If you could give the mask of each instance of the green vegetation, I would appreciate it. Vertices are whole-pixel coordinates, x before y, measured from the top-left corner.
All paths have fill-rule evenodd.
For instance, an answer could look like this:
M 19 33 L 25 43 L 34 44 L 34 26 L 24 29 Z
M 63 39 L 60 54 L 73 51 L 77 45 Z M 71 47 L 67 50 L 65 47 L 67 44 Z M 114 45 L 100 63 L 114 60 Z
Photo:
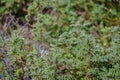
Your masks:
M 0 3 L 0 79 L 3 80 L 120 80 L 120 22 L 120 0 L 1 0 Z

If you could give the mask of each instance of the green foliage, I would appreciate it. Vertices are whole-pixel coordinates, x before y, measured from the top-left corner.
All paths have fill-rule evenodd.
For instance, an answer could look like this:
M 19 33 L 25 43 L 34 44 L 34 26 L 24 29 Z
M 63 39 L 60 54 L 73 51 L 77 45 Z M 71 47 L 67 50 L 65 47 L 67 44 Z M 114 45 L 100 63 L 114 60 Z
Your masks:
M 30 77 L 35 80 L 119 80 L 120 78 L 120 69 L 119 71 L 120 65 L 120 27 L 119 29 L 120 21 L 120 14 L 117 9 L 114 5 L 114 1 L 112 0 L 56 0 L 33 0 L 33 2 L 29 1 L 25 4 L 29 4 L 27 11 L 27 15 L 23 15 L 27 22 L 30 23 L 30 26 L 26 28 L 20 27 L 17 25 L 16 29 L 10 28 L 11 35 L 9 33 L 10 38 L 8 38 L 7 44 L 7 48 L 8 53 L 8 57 L 12 66 L 14 70 L 13 76 L 15 77 L 13 78 L 18 80 L 25 79 L 29 79 Z M 5 14 L 4 8 L 9 12 L 6 8 L 12 8 L 14 13 L 18 12 L 17 6 L 18 8 L 22 8 L 16 5 L 24 4 L 25 0 L 19 2 L 19 4 L 15 4 L 16 0 L 11 0 L 10 4 L 14 5 L 12 7 L 4 6 L 0 9 L 0 13 Z M 41 44 L 48 48 L 49 54 L 41 56 L 38 53 L 36 47 L 37 42 Z M 6 66 L 1 63 L 0 65 L 0 69 L 3 69 L 2 74 L 9 79 L 11 78 Z M 3 44 L 2 35 L 0 38 L 0 45 L 4 45 Z M 0 2 L 7 5 L 10 0 Z M 3 60 L 1 57 L 0 59 L 2 62 Z M 2 48 L 4 46 L 0 46 Z M 27 37 L 24 36 L 27 35 Z

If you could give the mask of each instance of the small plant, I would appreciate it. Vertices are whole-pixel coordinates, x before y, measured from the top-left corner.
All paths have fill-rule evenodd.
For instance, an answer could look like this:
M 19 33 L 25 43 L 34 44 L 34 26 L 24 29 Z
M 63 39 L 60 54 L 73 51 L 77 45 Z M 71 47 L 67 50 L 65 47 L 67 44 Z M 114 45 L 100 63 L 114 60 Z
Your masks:
M 119 25 L 120 17 L 119 19 L 120 14 L 117 8 L 120 5 L 116 6 L 114 5 L 117 0 L 89 0 L 91 1 L 83 0 L 44 0 L 46 1 L 40 0 L 25 0 L 21 1 L 17 0 L 7 0 L 3 1 L 0 1 L 0 12 L 2 16 L 0 19 L 0 61 L 1 59 L 0 68 L 0 79 L 7 80 L 33 80 L 31 79 L 38 80 L 120 80 L 120 69 L 119 71 L 120 65 L 120 30 Z

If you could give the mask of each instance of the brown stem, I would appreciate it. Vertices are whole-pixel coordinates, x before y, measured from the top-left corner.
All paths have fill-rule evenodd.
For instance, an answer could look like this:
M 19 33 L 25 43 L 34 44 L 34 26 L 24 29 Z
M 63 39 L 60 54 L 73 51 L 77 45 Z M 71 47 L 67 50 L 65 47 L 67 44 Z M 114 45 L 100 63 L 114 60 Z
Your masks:
M 90 57 L 89 65 L 89 69 L 91 69 L 93 67 L 93 63 L 92 60 L 91 60 L 93 55 L 91 45 L 90 41 L 88 39 L 88 43 L 89 49 L 88 53 Z M 92 80 L 92 75 L 90 73 L 88 76 L 88 80 Z

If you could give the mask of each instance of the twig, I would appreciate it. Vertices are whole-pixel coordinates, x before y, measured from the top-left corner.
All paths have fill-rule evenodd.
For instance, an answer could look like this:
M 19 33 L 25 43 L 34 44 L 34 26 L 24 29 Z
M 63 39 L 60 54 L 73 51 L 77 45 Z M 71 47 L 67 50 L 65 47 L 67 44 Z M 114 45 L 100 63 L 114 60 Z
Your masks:
M 10 63 L 10 61 L 7 55 L 7 51 L 5 49 L 2 53 L 3 57 L 2 58 L 3 63 L 7 69 L 7 71 L 10 76 L 12 80 L 16 80 L 14 78 L 14 70 Z
M 13 22 L 14 18 L 14 16 L 12 16 L 11 18 L 10 16 L 10 21 L 8 23 L 6 27 L 9 28 L 10 24 Z

